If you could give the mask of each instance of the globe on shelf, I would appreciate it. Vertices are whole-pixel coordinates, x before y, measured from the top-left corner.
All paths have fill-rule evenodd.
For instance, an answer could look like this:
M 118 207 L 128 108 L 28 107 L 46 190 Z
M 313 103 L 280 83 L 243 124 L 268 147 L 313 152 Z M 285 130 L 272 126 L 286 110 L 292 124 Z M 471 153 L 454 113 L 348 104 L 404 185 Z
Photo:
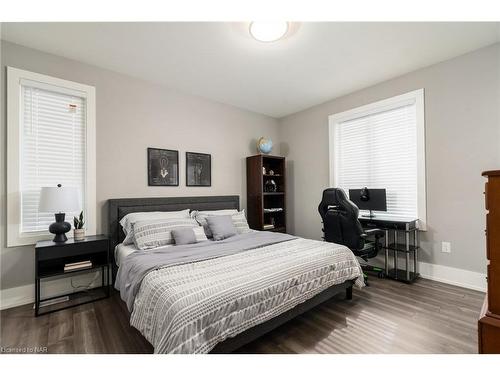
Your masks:
M 272 140 L 261 137 L 257 142 L 257 148 L 259 152 L 264 154 L 268 154 L 271 152 L 273 144 Z

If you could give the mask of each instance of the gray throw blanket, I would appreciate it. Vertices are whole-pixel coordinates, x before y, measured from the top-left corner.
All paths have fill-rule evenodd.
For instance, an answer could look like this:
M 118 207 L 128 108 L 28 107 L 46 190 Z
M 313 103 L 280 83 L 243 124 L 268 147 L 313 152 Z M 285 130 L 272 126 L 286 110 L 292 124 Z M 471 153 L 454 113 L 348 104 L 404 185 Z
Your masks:
M 235 254 L 265 246 L 292 240 L 298 238 L 293 236 L 285 234 L 270 232 L 260 232 L 254 231 L 249 233 L 233 236 L 221 241 L 205 241 L 194 244 L 165 247 L 147 251 L 137 251 L 127 256 L 120 265 L 115 282 L 115 288 L 119 290 L 121 298 L 126 302 L 128 309 L 132 312 L 135 298 L 138 292 L 143 279 L 151 271 L 170 266 L 201 261 Z

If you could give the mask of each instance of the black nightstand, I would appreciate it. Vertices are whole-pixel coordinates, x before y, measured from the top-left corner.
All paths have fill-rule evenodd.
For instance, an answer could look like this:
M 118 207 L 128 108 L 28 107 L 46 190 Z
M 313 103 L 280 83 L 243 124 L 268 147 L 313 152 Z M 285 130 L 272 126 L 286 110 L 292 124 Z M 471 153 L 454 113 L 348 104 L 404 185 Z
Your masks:
M 109 241 L 107 237 L 102 235 L 96 236 L 89 236 L 79 242 L 69 238 L 65 243 L 56 243 L 50 240 L 37 242 L 35 249 L 35 316 L 42 315 L 106 298 L 110 296 L 110 270 Z M 101 287 L 90 289 L 92 290 L 79 291 L 63 295 L 42 299 L 40 293 L 40 285 L 42 279 L 66 275 L 71 276 L 77 273 L 81 273 L 99 270 L 101 270 Z M 46 301 L 67 296 L 74 304 L 64 302 L 64 306 L 60 307 L 53 305 L 47 306 L 48 311 L 40 312 L 40 303 Z M 90 267 L 83 269 L 68 271 L 64 270 L 66 264 L 89 260 L 93 263 Z M 77 298 L 79 294 L 85 294 L 82 302 Z

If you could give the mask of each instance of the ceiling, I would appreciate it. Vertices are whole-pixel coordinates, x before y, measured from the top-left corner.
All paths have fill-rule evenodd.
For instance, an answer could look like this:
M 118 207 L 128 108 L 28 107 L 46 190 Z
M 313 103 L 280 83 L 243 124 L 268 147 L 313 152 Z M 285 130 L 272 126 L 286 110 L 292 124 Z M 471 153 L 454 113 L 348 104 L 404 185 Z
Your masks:
M 499 25 L 495 23 L 346 23 L 331 22 L 311 23 L 293 23 L 289 36 L 275 43 L 259 43 L 249 36 L 247 23 L 163 22 L 159 23 L 2 23 L 2 39 L 12 42 L 165 85 L 175 89 L 278 118 L 414 70 L 446 60 L 499 41 Z

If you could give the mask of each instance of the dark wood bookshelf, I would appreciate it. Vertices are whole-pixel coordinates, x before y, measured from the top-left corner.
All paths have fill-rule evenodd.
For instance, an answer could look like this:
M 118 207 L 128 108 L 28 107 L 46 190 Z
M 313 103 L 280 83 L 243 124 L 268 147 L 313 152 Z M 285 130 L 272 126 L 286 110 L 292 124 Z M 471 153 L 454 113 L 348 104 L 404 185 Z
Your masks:
M 247 158 L 247 209 L 248 221 L 250 228 L 257 230 L 262 230 L 280 232 L 286 233 L 286 161 L 284 157 L 265 155 L 254 155 Z M 272 180 L 276 183 L 276 191 L 266 191 L 266 183 Z M 264 209 L 269 209 L 272 208 L 280 208 L 283 210 L 275 212 L 264 212 Z M 274 228 L 265 228 L 264 225 L 274 224 Z M 268 173 L 272 170 L 274 174 Z M 265 168 L 265 174 L 263 168 Z

